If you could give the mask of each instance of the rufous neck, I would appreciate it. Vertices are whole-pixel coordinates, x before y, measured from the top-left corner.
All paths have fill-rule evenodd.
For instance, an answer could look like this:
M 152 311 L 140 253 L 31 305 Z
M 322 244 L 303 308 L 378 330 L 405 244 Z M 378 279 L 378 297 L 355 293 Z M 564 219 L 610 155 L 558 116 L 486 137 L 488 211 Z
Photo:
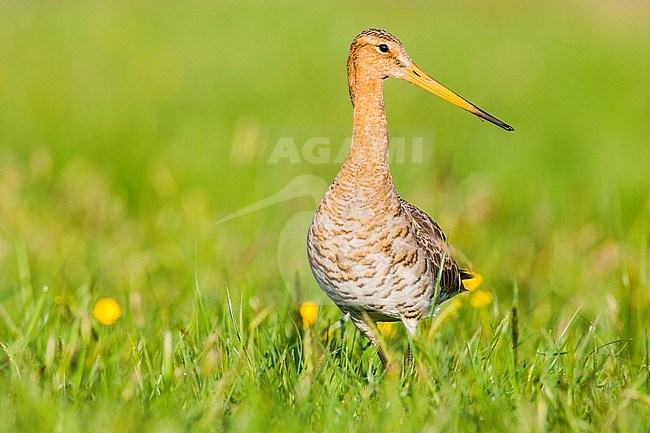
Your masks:
M 383 98 L 383 80 L 378 78 L 362 77 L 357 76 L 350 90 L 353 99 L 354 109 L 354 115 L 352 139 L 350 151 L 346 159 L 345 165 L 349 165 L 369 172 L 366 174 L 389 174 L 388 159 L 388 152 L 389 138 L 386 115 Z

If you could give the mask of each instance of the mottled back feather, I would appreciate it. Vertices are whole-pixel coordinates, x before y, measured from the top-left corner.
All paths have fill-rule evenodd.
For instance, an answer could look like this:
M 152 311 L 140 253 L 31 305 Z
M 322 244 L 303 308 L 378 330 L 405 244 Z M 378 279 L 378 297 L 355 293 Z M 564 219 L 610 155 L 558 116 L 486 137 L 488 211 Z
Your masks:
M 412 204 L 400 197 L 400 204 L 410 216 L 410 222 L 412 230 L 416 233 L 417 245 L 419 249 L 423 252 L 432 265 L 432 270 L 435 280 L 440 272 L 441 262 L 443 267 L 440 282 L 440 300 L 444 300 L 460 292 L 466 291 L 462 283 L 463 275 L 471 275 L 464 271 L 459 269 L 451 253 L 451 249 L 446 241 L 446 237 L 438 224 L 427 214 Z

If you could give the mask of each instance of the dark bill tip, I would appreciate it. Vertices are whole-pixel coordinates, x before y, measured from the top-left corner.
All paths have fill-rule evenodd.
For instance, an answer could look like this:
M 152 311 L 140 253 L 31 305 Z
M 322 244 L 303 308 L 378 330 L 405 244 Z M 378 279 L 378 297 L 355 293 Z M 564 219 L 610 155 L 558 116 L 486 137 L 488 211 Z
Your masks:
M 500 120 L 486 112 L 482 110 L 477 107 L 477 112 L 473 113 L 475 114 L 479 117 L 488 121 L 498 126 L 507 131 L 514 131 L 513 127 Z

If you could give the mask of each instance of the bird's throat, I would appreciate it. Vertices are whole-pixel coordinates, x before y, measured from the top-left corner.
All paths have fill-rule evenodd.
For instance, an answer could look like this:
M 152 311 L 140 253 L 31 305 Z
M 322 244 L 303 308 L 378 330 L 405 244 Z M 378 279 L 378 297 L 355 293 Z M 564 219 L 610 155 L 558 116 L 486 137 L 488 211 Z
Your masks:
M 372 177 L 388 175 L 390 178 L 388 157 L 389 137 L 386 115 L 383 98 L 383 80 L 357 77 L 353 91 L 355 95 L 354 100 L 354 115 L 351 147 L 343 168 L 353 170 L 359 175 Z

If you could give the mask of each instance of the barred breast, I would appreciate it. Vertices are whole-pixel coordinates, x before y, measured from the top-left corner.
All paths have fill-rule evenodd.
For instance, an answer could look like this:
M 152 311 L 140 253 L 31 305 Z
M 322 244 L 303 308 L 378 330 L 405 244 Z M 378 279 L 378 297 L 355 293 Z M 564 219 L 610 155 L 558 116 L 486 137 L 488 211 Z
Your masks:
M 420 248 L 412 218 L 403 201 L 395 192 L 371 197 L 359 197 L 358 193 L 338 189 L 335 182 L 321 202 L 310 228 L 307 241 L 310 266 L 319 285 L 341 310 L 356 316 L 366 313 L 370 319 L 377 321 L 393 321 L 420 316 L 430 311 L 434 285 L 433 263 Z

